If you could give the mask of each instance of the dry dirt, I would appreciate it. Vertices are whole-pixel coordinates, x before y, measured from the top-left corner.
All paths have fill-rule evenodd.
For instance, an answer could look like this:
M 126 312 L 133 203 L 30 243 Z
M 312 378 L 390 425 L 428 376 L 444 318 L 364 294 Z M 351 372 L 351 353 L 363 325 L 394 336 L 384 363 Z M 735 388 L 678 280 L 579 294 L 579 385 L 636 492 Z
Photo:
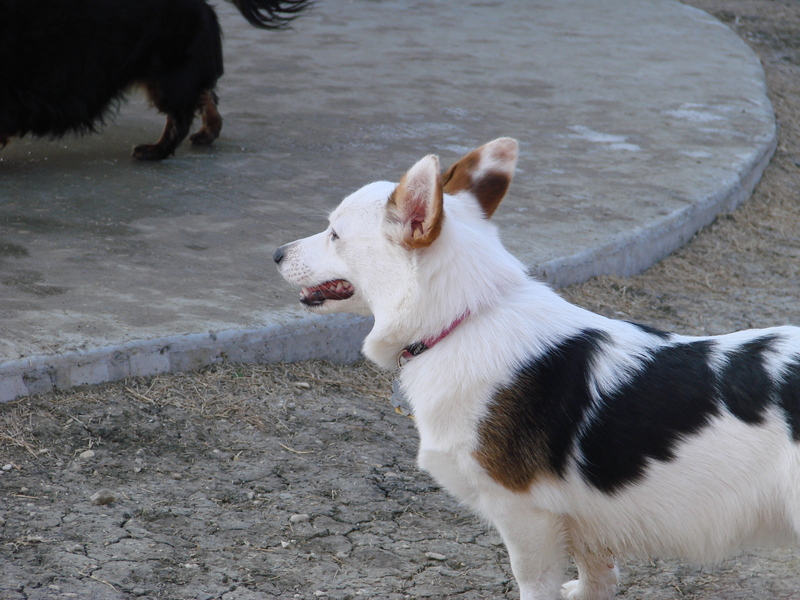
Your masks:
M 413 421 L 394 412 L 389 405 L 390 380 L 365 363 L 347 367 L 310 362 L 290 365 L 216 367 L 201 373 L 163 376 L 34 397 L 0 406 L 0 599 L 272 599 L 518 598 L 499 537 L 462 509 L 415 467 L 416 436 Z M 778 150 L 752 200 L 734 214 L 723 215 L 681 250 L 637 278 L 604 277 L 562 291 L 567 298 L 599 312 L 686 333 L 711 333 L 800 321 L 800 2 L 771 0 L 693 0 L 692 4 L 717 16 L 740 34 L 762 58 L 780 127 Z M 701 568 L 672 561 L 629 561 L 622 566 L 621 599 L 800 599 L 800 552 L 788 550 L 743 555 L 717 566 Z

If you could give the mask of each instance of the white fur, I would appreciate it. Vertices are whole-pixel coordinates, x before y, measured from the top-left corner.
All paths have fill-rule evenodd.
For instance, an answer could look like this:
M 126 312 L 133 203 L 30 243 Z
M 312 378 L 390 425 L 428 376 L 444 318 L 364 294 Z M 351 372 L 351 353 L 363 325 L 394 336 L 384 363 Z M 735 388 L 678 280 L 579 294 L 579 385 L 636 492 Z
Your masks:
M 357 290 L 351 299 L 323 303 L 319 312 L 347 311 L 373 314 L 376 323 L 364 342 L 365 355 L 380 365 L 391 369 L 405 346 L 437 335 L 468 310 L 470 315 L 435 346 L 410 361 L 400 372 L 400 382 L 413 408 L 420 439 L 418 463 L 444 487 L 497 527 L 507 545 L 522 600 L 552 600 L 557 596 L 569 554 L 579 567 L 579 580 L 562 586 L 562 597 L 574 600 L 604 600 L 613 595 L 616 582 L 614 557 L 630 553 L 675 556 L 711 562 L 754 543 L 797 543 L 800 529 L 800 450 L 789 434 L 784 413 L 772 405 L 761 425 L 746 424 L 723 409 L 706 427 L 678 443 L 673 461 L 650 461 L 644 477 L 612 494 L 597 490 L 582 477 L 574 455 L 564 477 L 540 477 L 524 492 L 512 491 L 491 478 L 475 458 L 479 425 L 496 390 L 511 383 L 516 370 L 560 341 L 588 329 L 602 331 L 610 341 L 591 368 L 594 405 L 586 414 L 581 429 L 592 423 L 604 395 L 630 380 L 656 348 L 696 339 L 676 336 L 664 340 L 623 322 L 611 320 L 569 304 L 544 285 L 529 278 L 523 265 L 503 248 L 498 233 L 468 190 L 444 196 L 444 219 L 439 237 L 427 247 L 410 250 L 403 245 L 404 223 L 387 218 L 387 201 L 397 184 L 373 182 L 345 199 L 330 217 L 329 230 L 284 247 L 279 269 L 289 282 L 301 286 L 313 286 L 332 279 L 347 279 Z M 766 366 L 772 378 L 780 379 L 800 354 L 800 334 L 796 328 L 740 332 L 713 339 L 713 368 L 718 371 L 726 363 L 725 353 L 767 333 L 778 337 Z M 517 150 L 506 138 L 486 145 L 473 175 L 477 180 L 491 172 L 512 172 Z M 412 168 L 414 187 L 435 186 L 434 157 L 427 157 Z

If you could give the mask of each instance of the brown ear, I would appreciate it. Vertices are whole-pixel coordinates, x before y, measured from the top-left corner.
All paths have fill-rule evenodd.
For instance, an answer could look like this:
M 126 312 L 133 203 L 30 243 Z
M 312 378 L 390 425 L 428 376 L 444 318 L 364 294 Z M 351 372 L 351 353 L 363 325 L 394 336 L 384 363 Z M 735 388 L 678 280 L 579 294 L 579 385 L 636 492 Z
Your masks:
M 438 159 L 435 155 L 429 155 L 418 162 L 402 177 L 397 187 L 390 197 L 387 208 L 391 217 L 403 226 L 403 245 L 410 249 L 423 248 L 429 246 L 439 235 L 444 217 L 443 210 L 443 192 Z
M 486 217 L 490 218 L 507 192 L 512 178 L 518 155 L 518 146 L 516 141 L 510 138 L 499 138 L 469 153 L 449 168 L 443 176 L 443 189 L 446 194 L 454 195 L 467 190 L 476 198 Z

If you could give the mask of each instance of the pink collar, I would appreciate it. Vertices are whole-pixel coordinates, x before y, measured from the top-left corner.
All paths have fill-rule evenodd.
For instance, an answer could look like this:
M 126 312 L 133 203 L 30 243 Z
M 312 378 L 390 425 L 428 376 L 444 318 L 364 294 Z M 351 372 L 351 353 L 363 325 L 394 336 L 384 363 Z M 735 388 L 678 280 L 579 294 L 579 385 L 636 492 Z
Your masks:
M 428 350 L 437 344 L 449 334 L 465 319 L 471 314 L 468 308 L 464 313 L 457 318 L 444 330 L 437 336 L 413 343 L 405 347 L 398 356 L 397 361 L 398 367 L 402 367 L 411 359 Z

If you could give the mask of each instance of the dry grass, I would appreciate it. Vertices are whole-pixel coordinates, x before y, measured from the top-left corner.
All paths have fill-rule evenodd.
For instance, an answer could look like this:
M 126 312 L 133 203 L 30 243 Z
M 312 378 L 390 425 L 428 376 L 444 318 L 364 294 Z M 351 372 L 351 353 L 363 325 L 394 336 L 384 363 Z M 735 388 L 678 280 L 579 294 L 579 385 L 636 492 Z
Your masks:
M 280 406 L 293 396 L 298 389 L 308 389 L 317 394 L 329 394 L 335 390 L 349 390 L 361 396 L 388 401 L 391 385 L 391 376 L 364 361 L 354 366 L 341 366 L 319 361 L 307 361 L 299 363 L 281 363 L 270 365 L 247 365 L 229 364 L 215 365 L 200 372 L 167 374 L 150 378 L 137 378 L 99 386 L 89 386 L 19 399 L 2 406 L 0 413 L 0 448 L 12 446 L 23 448 L 33 456 L 47 450 L 47 440 L 35 437 L 36 423 L 52 419 L 55 411 L 62 415 L 91 405 L 106 404 L 132 399 L 150 406 L 171 407 L 211 420 L 223 419 L 251 425 L 263 431 L 268 430 L 269 415 L 264 410 L 264 405 Z

